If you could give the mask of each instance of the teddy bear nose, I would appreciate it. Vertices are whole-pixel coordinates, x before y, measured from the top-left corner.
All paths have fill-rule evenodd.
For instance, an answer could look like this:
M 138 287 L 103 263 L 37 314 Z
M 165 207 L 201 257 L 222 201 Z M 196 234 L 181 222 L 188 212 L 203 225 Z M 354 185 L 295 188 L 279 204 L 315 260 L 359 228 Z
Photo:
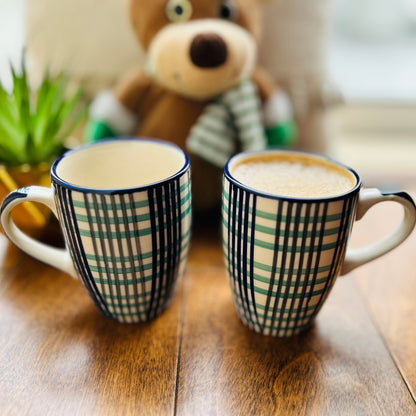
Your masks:
M 218 35 L 214 33 L 207 33 L 203 34 L 198 34 L 193 40 L 190 47 L 190 56 L 193 63 L 200 68 L 215 68 L 225 64 L 227 57 L 227 47 L 225 41 Z

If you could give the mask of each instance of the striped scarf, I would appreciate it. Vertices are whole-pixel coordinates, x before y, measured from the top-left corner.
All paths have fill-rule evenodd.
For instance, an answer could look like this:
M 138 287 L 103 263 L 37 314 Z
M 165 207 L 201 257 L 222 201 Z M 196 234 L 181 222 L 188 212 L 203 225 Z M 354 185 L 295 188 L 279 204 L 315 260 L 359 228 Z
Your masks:
M 237 86 L 229 90 L 207 105 L 203 112 L 191 130 L 186 143 L 188 150 L 205 160 L 217 166 L 222 168 L 230 157 L 237 151 L 239 141 L 241 151 L 252 150 L 259 150 L 266 147 L 266 138 L 262 121 L 260 103 L 255 85 L 247 79 Z

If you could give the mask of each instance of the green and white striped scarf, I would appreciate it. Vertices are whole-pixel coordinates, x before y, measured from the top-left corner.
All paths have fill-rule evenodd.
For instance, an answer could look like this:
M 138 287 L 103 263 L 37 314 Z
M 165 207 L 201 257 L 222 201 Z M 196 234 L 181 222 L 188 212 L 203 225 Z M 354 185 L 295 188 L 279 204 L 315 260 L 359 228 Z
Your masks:
M 260 103 L 255 85 L 250 80 L 246 80 L 237 86 L 229 90 L 207 105 L 204 111 L 193 126 L 187 139 L 187 149 L 207 161 L 222 168 L 230 157 L 239 149 L 243 151 L 264 149 L 267 143 L 262 120 Z

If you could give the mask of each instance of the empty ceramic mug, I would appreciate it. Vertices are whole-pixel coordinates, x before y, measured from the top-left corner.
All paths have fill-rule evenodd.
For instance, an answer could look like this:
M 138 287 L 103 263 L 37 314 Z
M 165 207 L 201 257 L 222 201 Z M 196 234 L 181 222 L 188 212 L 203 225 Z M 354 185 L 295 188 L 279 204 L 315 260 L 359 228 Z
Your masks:
M 51 168 L 51 188 L 32 186 L 13 191 L 4 200 L 1 207 L 1 223 L 6 234 L 11 241 L 28 254 L 81 280 L 96 305 L 103 314 L 121 322 L 142 322 L 156 317 L 166 308 L 173 295 L 176 285 L 184 270 L 190 237 L 191 219 L 191 191 L 189 158 L 181 149 L 172 144 L 156 140 L 134 139 L 105 140 L 69 151 L 54 162 Z M 63 232 L 66 248 L 60 249 L 46 245 L 27 236 L 14 224 L 11 216 L 12 208 L 26 200 L 46 204 L 58 218 Z
M 416 218 L 416 207 L 410 196 L 404 192 L 384 193 L 376 189 L 362 189 L 360 177 L 354 170 L 321 156 L 300 152 L 272 150 L 235 155 L 227 163 L 224 170 L 222 215 L 223 219 L 223 251 L 234 302 L 240 319 L 250 328 L 259 333 L 275 336 L 291 336 L 308 328 L 324 303 L 338 275 L 343 274 L 386 253 L 404 241 L 413 229 Z M 369 246 L 352 250 L 346 249 L 354 221 L 361 218 L 371 206 L 384 201 L 395 201 L 403 206 L 405 215 L 398 229 L 384 239 Z

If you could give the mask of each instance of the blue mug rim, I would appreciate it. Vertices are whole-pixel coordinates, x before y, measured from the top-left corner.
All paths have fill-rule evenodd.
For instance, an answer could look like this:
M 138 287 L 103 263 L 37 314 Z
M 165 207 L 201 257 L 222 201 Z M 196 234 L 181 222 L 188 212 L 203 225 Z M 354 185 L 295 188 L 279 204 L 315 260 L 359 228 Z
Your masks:
M 190 165 L 190 159 L 186 152 L 175 144 L 164 140 L 148 137 L 143 137 L 139 136 L 135 137 L 105 138 L 95 142 L 78 146 L 65 152 L 53 162 L 50 171 L 51 180 L 64 188 L 84 193 L 90 193 L 110 195 L 131 193 L 148 190 L 149 189 L 168 182 L 182 176 L 183 173 L 187 171 Z M 127 142 L 136 141 L 138 140 L 161 144 L 175 149 L 184 155 L 185 161 L 181 169 L 171 176 L 155 182 L 141 186 L 121 188 L 107 188 L 109 189 L 82 186 L 73 184 L 59 177 L 57 173 L 57 167 L 62 160 L 72 154 L 94 146 L 99 146 L 111 142 Z
M 249 193 L 269 199 L 290 201 L 308 203 L 306 202 L 331 201 L 335 201 L 344 199 L 348 196 L 357 192 L 361 189 L 362 183 L 361 178 L 355 170 L 348 166 L 328 156 L 321 154 L 307 151 L 284 149 L 265 149 L 263 150 L 253 150 L 241 152 L 231 157 L 226 163 L 224 167 L 224 177 L 236 186 Z M 353 174 L 356 179 L 356 183 L 354 187 L 344 193 L 323 197 L 296 197 L 274 194 L 259 190 L 246 185 L 234 178 L 231 173 L 229 168 L 230 164 L 239 159 L 252 155 L 270 154 L 272 153 L 295 154 L 308 156 L 330 162 L 347 170 Z

